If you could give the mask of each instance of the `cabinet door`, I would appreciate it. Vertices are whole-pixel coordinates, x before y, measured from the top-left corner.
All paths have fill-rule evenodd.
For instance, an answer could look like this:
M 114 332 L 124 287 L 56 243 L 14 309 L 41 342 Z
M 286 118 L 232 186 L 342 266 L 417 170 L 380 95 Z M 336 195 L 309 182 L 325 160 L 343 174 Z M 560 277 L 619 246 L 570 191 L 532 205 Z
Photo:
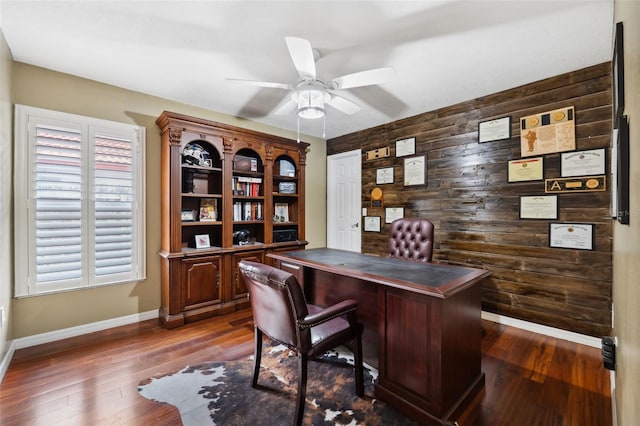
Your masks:
M 246 297 L 248 291 L 240 273 L 238 265 L 240 261 L 244 260 L 261 263 L 264 263 L 264 252 L 260 251 L 255 251 L 253 252 L 237 253 L 233 255 L 233 264 L 234 276 L 233 278 L 231 296 L 233 300 Z
M 185 310 L 192 309 L 221 302 L 220 279 L 220 256 L 209 256 L 183 260 L 182 266 L 183 274 L 182 278 L 184 303 Z

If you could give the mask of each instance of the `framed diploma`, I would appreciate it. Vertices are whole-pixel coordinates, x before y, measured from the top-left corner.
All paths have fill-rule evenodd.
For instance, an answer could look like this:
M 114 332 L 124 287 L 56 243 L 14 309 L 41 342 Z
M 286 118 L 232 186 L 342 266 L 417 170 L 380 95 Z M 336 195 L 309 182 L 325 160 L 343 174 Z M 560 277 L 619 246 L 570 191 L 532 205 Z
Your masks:
M 426 185 L 427 165 L 427 159 L 426 154 L 422 156 L 412 157 L 404 159 L 404 186 Z
M 557 195 L 549 195 L 545 196 L 520 196 L 520 219 L 548 219 L 557 220 L 558 216 L 558 199 Z
M 385 210 L 385 223 L 389 224 L 393 222 L 394 220 L 399 219 L 404 217 L 404 208 L 402 207 L 387 207 Z
M 509 161 L 508 166 L 508 183 L 528 181 L 541 181 L 543 178 L 543 157 L 536 157 L 538 158 L 533 158 L 514 160 Z
M 570 223 L 550 223 L 549 240 L 549 247 L 585 250 L 594 250 L 593 238 L 594 236 L 594 224 Z
M 415 137 L 411 137 L 413 138 L 408 138 L 396 141 L 396 157 L 400 157 L 410 155 L 415 155 Z
M 367 232 L 380 232 L 381 230 L 381 217 L 379 216 L 368 216 L 364 217 L 364 231 Z
M 480 143 L 503 140 L 511 138 L 511 117 L 509 116 L 487 121 L 478 123 L 478 142 Z
M 592 175 L 605 175 L 605 148 L 601 149 L 597 149 L 585 151 L 579 151 L 561 154 L 561 177 L 587 176 Z
M 394 182 L 394 169 L 393 167 L 390 167 L 386 168 L 380 168 L 376 170 L 376 184 L 389 184 Z

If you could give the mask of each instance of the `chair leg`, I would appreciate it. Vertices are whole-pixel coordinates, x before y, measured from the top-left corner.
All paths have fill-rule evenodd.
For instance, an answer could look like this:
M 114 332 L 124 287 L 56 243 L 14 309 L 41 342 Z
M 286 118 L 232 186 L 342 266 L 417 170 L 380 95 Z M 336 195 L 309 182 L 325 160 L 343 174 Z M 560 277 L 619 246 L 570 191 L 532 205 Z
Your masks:
M 354 340 L 354 355 L 355 373 L 356 395 L 360 397 L 364 396 L 364 383 L 363 362 L 362 347 L 361 338 L 361 334 L 358 334 Z
M 254 365 L 252 381 L 252 387 L 257 387 L 259 373 L 260 369 L 261 361 L 262 345 L 262 341 L 263 333 L 258 327 L 254 327 L 254 338 L 255 342 L 254 357 Z
M 306 397 L 307 374 L 308 360 L 308 356 L 305 354 L 299 354 L 298 359 L 298 391 L 295 415 L 294 419 L 294 425 L 301 425 L 304 416 L 304 412 Z

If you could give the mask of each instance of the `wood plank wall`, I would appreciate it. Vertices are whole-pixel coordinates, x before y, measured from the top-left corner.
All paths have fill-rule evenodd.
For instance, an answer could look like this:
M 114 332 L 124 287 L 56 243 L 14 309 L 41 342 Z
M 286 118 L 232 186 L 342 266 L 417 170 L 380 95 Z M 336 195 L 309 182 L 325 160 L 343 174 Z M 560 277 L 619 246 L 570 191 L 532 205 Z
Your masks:
M 519 220 L 519 196 L 524 195 L 544 195 L 544 182 L 507 183 L 507 161 L 520 158 L 520 117 L 570 106 L 575 106 L 577 151 L 606 147 L 608 157 L 611 134 L 611 82 L 610 63 L 604 63 L 505 91 L 329 140 L 327 148 L 328 155 L 362 148 L 362 207 L 369 207 L 371 190 L 375 187 L 376 169 L 394 166 L 394 183 L 382 185 L 385 207 L 405 207 L 405 217 L 426 217 L 435 223 L 434 261 L 484 268 L 493 271 L 492 277 L 483 283 L 482 310 L 592 336 L 608 335 L 611 324 L 612 274 L 612 221 L 610 217 L 610 171 L 607 163 L 607 192 L 559 193 L 559 220 Z M 549 222 L 592 223 L 595 229 L 595 251 L 549 248 Z M 427 186 L 403 187 L 403 158 L 395 158 L 395 140 L 416 137 L 416 154 L 427 154 Z M 507 115 L 512 117 L 512 139 L 478 144 L 478 122 Z M 381 233 L 362 232 L 362 252 L 385 255 L 389 228 L 384 222 L 384 208 L 369 208 L 369 215 L 383 217 Z M 544 155 L 544 178 L 560 177 L 560 154 Z M 390 147 L 390 157 L 367 161 L 365 152 L 384 147 Z

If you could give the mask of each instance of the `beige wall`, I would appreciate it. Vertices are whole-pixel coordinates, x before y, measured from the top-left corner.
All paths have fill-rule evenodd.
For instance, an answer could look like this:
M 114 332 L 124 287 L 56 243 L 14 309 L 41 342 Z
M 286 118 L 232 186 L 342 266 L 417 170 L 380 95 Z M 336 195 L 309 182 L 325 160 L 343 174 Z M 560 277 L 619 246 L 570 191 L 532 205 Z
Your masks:
M 0 30 L 0 307 L 4 307 L 7 320 L 0 329 L 0 360 L 2 360 L 8 349 L 11 337 L 10 328 L 12 285 L 13 281 L 12 230 L 12 134 L 12 103 L 11 92 L 12 64 L 11 55 L 4 36 Z
M 290 132 L 175 102 L 20 63 L 13 63 L 13 84 L 16 103 L 144 126 L 147 130 L 147 177 L 147 280 L 134 284 L 116 285 L 44 296 L 15 299 L 13 305 L 13 337 L 17 338 L 99 321 L 158 309 L 160 305 L 160 259 L 157 253 L 160 248 L 160 135 L 155 120 L 164 109 L 274 134 L 295 139 L 296 135 Z M 304 141 L 312 143 L 307 157 L 306 188 L 306 205 L 307 238 L 310 247 L 324 246 L 326 238 L 326 158 L 325 141 L 316 138 L 303 137 Z
M 640 2 L 625 0 L 615 0 L 615 22 L 623 22 L 624 28 L 625 104 L 625 114 L 629 117 L 630 135 L 630 225 L 617 224 L 614 228 L 614 258 L 613 281 L 614 322 L 614 335 L 618 337 L 616 383 L 616 398 L 617 426 L 638 424 L 640 417 L 640 342 L 640 265 L 640 189 Z

